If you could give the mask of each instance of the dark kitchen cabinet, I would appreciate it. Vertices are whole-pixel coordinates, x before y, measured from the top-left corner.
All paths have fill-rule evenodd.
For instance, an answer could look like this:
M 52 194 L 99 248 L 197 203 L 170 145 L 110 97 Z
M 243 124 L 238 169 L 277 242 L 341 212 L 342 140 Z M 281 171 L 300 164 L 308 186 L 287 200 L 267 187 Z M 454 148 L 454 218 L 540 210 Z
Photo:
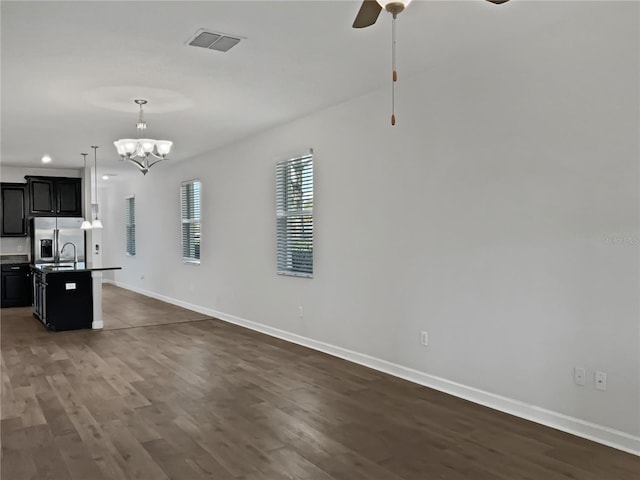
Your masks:
M 46 308 L 45 310 L 46 283 L 45 274 L 41 271 L 35 268 L 32 270 L 33 286 L 32 294 L 33 298 L 33 315 L 40 320 L 46 325 Z
M 54 183 L 53 179 L 27 178 L 30 208 L 28 212 L 32 215 L 55 215 L 54 198 Z
M 27 214 L 28 210 L 27 203 L 27 191 L 26 184 L 12 183 L 2 183 L 0 186 L 0 202 L 1 200 L 0 213 L 1 217 L 0 222 L 0 236 L 7 237 L 22 237 L 27 236 Z
M 29 196 L 29 214 L 33 216 L 57 216 L 82 217 L 82 199 L 81 178 L 55 177 L 44 177 L 26 176 Z
M 81 183 L 81 178 L 60 178 L 55 181 L 56 202 L 57 208 L 56 212 L 58 216 L 65 216 L 78 217 L 82 216 L 82 206 Z
M 92 328 L 93 314 L 92 279 L 90 271 L 45 273 L 34 268 L 33 289 L 34 294 L 33 311 L 34 316 L 43 322 L 48 329 L 55 331 L 60 331 Z
M 32 289 L 30 267 L 28 264 L 6 264 L 1 266 L 1 307 L 10 307 L 27 306 L 31 305 L 31 295 Z

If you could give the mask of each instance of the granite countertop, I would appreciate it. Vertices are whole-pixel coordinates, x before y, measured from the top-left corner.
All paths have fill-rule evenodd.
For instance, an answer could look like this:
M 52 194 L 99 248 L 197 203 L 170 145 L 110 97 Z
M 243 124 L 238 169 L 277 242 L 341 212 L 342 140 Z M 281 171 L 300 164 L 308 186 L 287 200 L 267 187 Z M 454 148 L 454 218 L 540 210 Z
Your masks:
M 0 255 L 0 264 L 12 264 L 29 263 L 28 254 L 9 254 L 5 255 Z
M 92 267 L 83 262 L 78 262 L 75 266 L 72 262 L 56 263 L 34 264 L 32 266 L 33 269 L 47 273 L 77 272 L 95 271 L 118 270 L 123 267 Z

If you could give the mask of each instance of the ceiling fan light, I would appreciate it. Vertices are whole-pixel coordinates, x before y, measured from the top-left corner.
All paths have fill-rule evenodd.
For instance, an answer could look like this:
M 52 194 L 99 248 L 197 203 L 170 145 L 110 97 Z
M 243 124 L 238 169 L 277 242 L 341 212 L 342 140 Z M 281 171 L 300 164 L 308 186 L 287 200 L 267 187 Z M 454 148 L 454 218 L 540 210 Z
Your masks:
M 90 222 L 87 220 L 83 220 L 83 221 L 80 227 L 83 230 L 88 230 L 92 228 L 91 222 Z

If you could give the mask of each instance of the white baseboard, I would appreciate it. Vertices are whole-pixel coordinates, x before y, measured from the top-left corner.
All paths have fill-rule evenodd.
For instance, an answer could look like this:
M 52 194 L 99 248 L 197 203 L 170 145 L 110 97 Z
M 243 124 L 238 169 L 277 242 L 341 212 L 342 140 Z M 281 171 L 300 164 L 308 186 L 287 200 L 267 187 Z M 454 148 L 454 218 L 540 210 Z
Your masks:
M 556 412 L 523 402 L 465 385 L 360 353 L 329 344 L 201 306 L 195 305 L 166 296 L 114 281 L 104 281 L 126 289 L 228 322 L 322 352 L 452 395 L 500 411 L 621 450 L 635 455 L 640 456 L 640 436 L 636 436 L 617 430 Z
M 92 329 L 97 330 L 102 329 L 103 327 L 103 320 L 99 320 L 101 321 L 96 321 L 92 322 Z

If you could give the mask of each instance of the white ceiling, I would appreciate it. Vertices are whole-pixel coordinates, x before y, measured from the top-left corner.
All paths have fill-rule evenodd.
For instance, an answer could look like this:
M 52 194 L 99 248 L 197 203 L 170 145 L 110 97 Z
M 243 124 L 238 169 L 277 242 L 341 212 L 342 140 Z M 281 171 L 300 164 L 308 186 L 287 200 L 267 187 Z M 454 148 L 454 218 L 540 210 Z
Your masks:
M 54 158 L 50 167 L 81 167 L 81 152 L 91 152 L 90 145 L 100 145 L 98 157 L 104 171 L 134 171 L 133 166 L 120 164 L 112 142 L 119 138 L 136 136 L 137 108 L 132 99 L 147 98 L 150 103 L 145 109 L 149 137 L 173 140 L 172 161 L 181 161 L 283 123 L 380 88 L 388 88 L 390 73 L 390 15 L 383 11 L 375 26 L 359 30 L 350 28 L 360 1 L 67 1 L 1 1 L 1 149 L 3 165 L 38 167 L 45 152 Z M 439 65 L 496 49 L 517 48 L 526 56 L 526 37 L 544 34 L 544 29 L 570 15 L 577 2 L 512 1 L 500 6 L 480 0 L 458 1 L 425 1 L 415 1 L 398 17 L 398 53 L 399 89 L 403 78 Z M 226 53 L 186 46 L 185 41 L 200 27 L 248 38 Z

